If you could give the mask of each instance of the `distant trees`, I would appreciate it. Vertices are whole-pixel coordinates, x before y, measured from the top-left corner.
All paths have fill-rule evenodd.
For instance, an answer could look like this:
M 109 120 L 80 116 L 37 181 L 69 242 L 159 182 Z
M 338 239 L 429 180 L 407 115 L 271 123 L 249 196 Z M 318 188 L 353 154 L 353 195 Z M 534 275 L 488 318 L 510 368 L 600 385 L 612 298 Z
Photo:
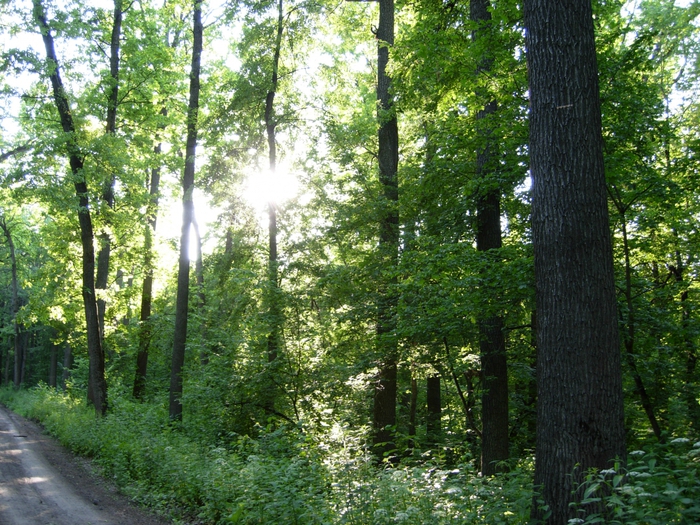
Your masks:
M 23 360 L 23 348 L 21 336 L 21 324 L 18 319 L 19 301 L 19 290 L 17 264 L 17 260 L 12 228 L 8 223 L 5 215 L 0 215 L 0 228 L 5 238 L 9 252 L 11 265 L 10 269 L 11 273 L 11 293 L 10 312 L 13 319 L 12 322 L 13 330 L 14 362 L 13 383 L 15 388 L 19 388 L 21 381 L 21 367 Z

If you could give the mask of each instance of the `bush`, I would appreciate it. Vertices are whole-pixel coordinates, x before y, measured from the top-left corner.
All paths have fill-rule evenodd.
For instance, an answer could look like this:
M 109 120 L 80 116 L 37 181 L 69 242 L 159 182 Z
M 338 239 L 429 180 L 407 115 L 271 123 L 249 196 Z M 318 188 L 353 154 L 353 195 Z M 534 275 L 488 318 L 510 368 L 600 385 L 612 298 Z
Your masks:
M 626 469 L 618 468 L 589 473 L 581 491 L 584 497 L 580 503 L 575 505 L 578 509 L 580 516 L 569 523 L 586 524 L 602 523 L 632 525 L 659 525 L 700 523 L 700 442 L 693 443 L 689 438 L 676 438 L 666 444 L 656 444 L 630 452 Z M 597 504 L 603 511 L 590 513 L 585 510 L 590 503 Z

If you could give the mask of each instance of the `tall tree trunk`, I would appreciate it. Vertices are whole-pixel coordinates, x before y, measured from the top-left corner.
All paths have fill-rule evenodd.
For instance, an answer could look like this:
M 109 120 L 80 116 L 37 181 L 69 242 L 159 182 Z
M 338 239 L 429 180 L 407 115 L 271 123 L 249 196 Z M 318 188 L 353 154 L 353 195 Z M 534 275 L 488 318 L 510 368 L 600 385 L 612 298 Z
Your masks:
M 116 123 L 119 89 L 119 64 L 120 42 L 122 19 L 122 0 L 114 0 L 113 23 L 110 44 L 110 83 L 108 88 L 107 115 L 105 130 L 107 135 L 114 136 L 116 132 Z M 97 266 L 95 286 L 97 290 L 106 290 L 108 285 L 111 248 L 111 237 L 105 230 L 99 237 L 100 248 L 97 255 Z M 102 200 L 109 210 L 114 210 L 114 188 L 116 180 L 116 175 L 112 172 L 103 187 Z M 104 297 L 98 297 L 97 304 L 101 336 L 104 344 L 104 326 L 106 303 Z
M 409 402 L 409 420 L 408 427 L 409 445 L 410 449 L 415 447 L 416 425 L 417 401 L 418 397 L 418 387 L 416 377 L 411 377 L 411 386 Z
M 196 292 L 198 300 L 197 309 L 201 311 L 206 305 L 206 297 L 204 289 L 204 276 L 202 246 L 202 240 L 199 229 L 198 223 L 196 219 L 196 214 L 193 214 L 192 229 L 195 236 L 196 259 L 195 264 Z M 201 316 L 202 320 L 201 331 L 198 337 L 200 338 L 199 350 L 200 358 L 200 364 L 205 365 L 209 362 L 209 357 L 206 343 L 207 339 L 207 322 L 205 316 Z
M 64 391 L 67 387 L 67 383 L 71 376 L 71 371 L 73 364 L 73 357 L 72 348 L 69 342 L 67 340 L 64 347 L 63 367 L 62 374 L 62 387 Z
M 110 84 L 108 88 L 107 117 L 105 130 L 107 135 L 114 136 L 116 129 L 116 119 L 118 99 L 119 77 L 119 57 L 121 26 L 122 19 L 121 0 L 114 0 L 113 23 L 110 44 Z M 111 239 L 108 231 L 103 231 L 99 236 L 99 249 L 97 255 L 97 262 L 95 284 L 95 290 L 106 290 L 108 286 L 111 249 Z M 102 200 L 109 211 L 114 209 L 114 187 L 116 179 L 113 171 L 104 183 L 102 195 Z M 96 301 L 99 331 L 104 354 L 105 317 L 106 303 L 104 296 L 97 296 Z M 94 391 L 94 386 L 88 386 L 88 396 Z M 88 378 L 92 378 L 94 374 L 90 374 Z M 105 222 L 109 223 L 108 217 Z M 108 216 L 108 212 L 104 214 Z
M 281 311 L 279 303 L 278 278 L 277 216 L 276 203 L 270 198 L 268 205 L 269 223 L 268 227 L 269 245 L 268 268 L 268 285 L 269 289 L 268 306 L 270 321 L 270 332 L 268 336 L 268 362 L 274 362 L 278 355 L 280 342 L 281 322 Z M 277 167 L 276 132 L 277 123 L 274 111 L 274 101 L 278 87 L 279 64 L 281 52 L 281 46 L 284 26 L 283 11 L 283 0 L 278 0 L 278 17 L 272 68 L 271 86 L 266 95 L 265 112 L 264 116 L 268 146 L 269 171 L 273 180 Z
M 192 223 L 192 230 L 195 236 L 195 247 L 196 251 L 195 270 L 195 275 L 197 287 L 197 296 L 200 303 L 200 308 L 206 304 L 206 297 L 204 291 L 204 275 L 202 249 L 202 240 L 199 229 L 198 223 L 196 219 L 196 214 L 193 214 Z
M 488 312 L 478 321 L 481 362 L 482 400 L 482 427 L 481 468 L 484 475 L 493 475 L 498 471 L 500 462 L 508 460 L 508 382 L 506 350 L 502 316 Z M 476 163 L 476 176 L 478 183 L 476 202 L 476 231 L 477 251 L 484 252 L 501 248 L 500 186 L 496 184 L 497 146 L 493 133 L 491 120 L 497 109 L 497 104 L 485 90 L 479 89 L 476 95 L 484 101 L 484 106 L 476 115 L 477 148 Z M 489 0 L 470 0 L 470 19 L 477 25 L 472 34 L 472 41 L 482 44 L 483 54 L 479 59 L 477 75 L 489 75 L 493 65 L 489 38 L 491 17 Z
M 398 198 L 398 126 L 391 93 L 391 80 L 387 73 L 390 47 L 394 45 L 394 0 L 379 0 L 379 21 L 376 35 L 378 42 L 378 77 L 377 81 L 379 166 L 379 179 L 382 189 L 379 230 L 379 253 L 383 272 L 378 292 L 376 337 L 379 358 L 377 378 L 375 384 L 372 428 L 375 453 L 380 459 L 394 448 L 392 430 L 396 423 L 397 370 L 398 350 L 396 336 L 396 309 L 398 302 L 395 290 L 396 284 L 395 270 L 398 259 L 399 233 Z
M 441 421 L 442 417 L 441 404 L 441 383 L 439 375 L 432 375 L 427 378 L 427 387 L 426 391 L 427 401 L 427 415 L 426 434 L 428 444 L 434 446 L 442 441 L 442 434 Z
M 201 57 L 203 44 L 203 28 L 201 16 L 201 0 L 193 0 L 193 44 L 190 77 L 190 88 L 187 121 L 187 134 L 185 166 L 182 182 L 183 192 L 183 219 L 180 248 L 176 307 L 175 328 L 171 372 L 169 403 L 169 416 L 172 421 L 182 420 L 182 408 L 181 397 L 183 389 L 182 371 L 184 363 L 187 332 L 190 274 L 189 248 L 190 232 L 194 211 L 193 196 L 194 188 L 195 164 L 200 86 Z
M 160 161 L 157 161 L 157 165 L 151 169 L 150 178 L 149 200 L 147 208 L 147 222 L 144 232 L 144 277 L 142 288 L 139 335 L 139 348 L 137 356 L 135 379 L 132 394 L 135 399 L 142 400 L 144 395 L 148 366 L 149 351 L 152 332 L 151 316 L 152 310 L 152 301 L 154 270 L 153 265 L 153 240 L 155 236 L 159 206 L 159 189 L 161 173 Z M 180 43 L 180 34 L 178 30 L 173 36 L 172 41 L 167 44 L 174 50 Z M 155 158 L 159 157 L 162 151 L 162 143 L 158 142 L 154 149 Z M 169 113 L 164 105 L 160 113 L 164 118 Z M 165 128 L 165 124 L 157 126 L 161 130 Z
M 655 436 L 660 443 L 664 441 L 658 421 L 655 415 L 652 403 L 636 365 L 635 354 L 635 343 L 636 319 L 632 293 L 632 268 L 630 258 L 630 251 L 626 219 L 624 209 L 620 206 L 618 206 L 623 237 L 623 246 L 625 266 L 625 289 L 624 291 L 627 309 L 627 317 L 626 322 L 627 332 L 624 338 L 625 355 L 635 383 L 635 389 L 640 399 L 643 408 L 648 418 Z
M 33 338 L 33 333 L 29 331 L 23 331 L 20 336 L 21 344 L 21 364 L 19 377 L 20 377 L 19 381 L 20 385 L 24 384 L 26 381 L 28 364 L 29 360 L 29 351 L 31 347 L 30 343 Z
M 56 388 L 57 384 L 57 378 L 58 356 L 58 348 L 56 344 L 52 342 L 50 352 L 50 363 L 48 383 L 51 388 Z
M 12 233 L 4 217 L 0 217 L 0 228 L 3 232 L 7 242 L 10 254 L 11 268 L 11 291 L 12 295 L 11 304 L 11 314 L 13 318 L 14 344 L 14 387 L 19 388 L 21 380 L 20 371 L 20 365 L 22 361 L 21 332 L 20 324 L 17 319 L 19 308 L 19 294 L 17 272 L 17 265 L 15 248 Z
M 565 525 L 575 512 L 569 505 L 573 489 L 590 468 L 610 468 L 615 458 L 626 459 L 620 352 L 614 274 L 603 159 L 601 121 L 593 20 L 590 0 L 526 0 L 524 4 L 530 95 L 530 162 L 532 178 L 532 224 L 536 286 L 538 402 L 535 483 L 541 498 L 551 513 L 546 524 Z M 533 501 L 532 518 L 544 519 L 544 509 Z
M 95 284 L 95 262 L 93 225 L 90 211 L 87 185 L 83 172 L 83 155 L 75 141 L 75 128 L 67 96 L 60 75 L 60 70 L 55 51 L 53 36 L 49 27 L 41 0 L 33 0 L 33 16 L 43 38 L 47 59 L 47 66 L 52 87 L 54 99 L 60 118 L 62 129 L 67 136 L 66 146 L 74 185 L 79 204 L 78 215 L 81 233 L 82 257 L 82 293 L 85 311 L 89 362 L 89 396 L 98 415 L 103 415 L 107 409 L 107 389 L 104 370 L 105 366 L 96 301 Z
M 139 335 L 139 348 L 137 356 L 136 370 L 133 389 L 133 397 L 141 401 L 144 395 L 148 365 L 148 360 L 152 326 L 151 325 L 152 299 L 154 270 L 153 265 L 153 240 L 156 230 L 158 210 L 160 175 L 160 165 L 158 164 L 151 169 L 150 180 L 149 201 L 147 209 L 147 223 L 144 230 L 144 277 L 142 288 Z M 160 156 L 162 146 L 159 142 L 154 148 L 155 157 Z M 161 112 L 162 116 L 167 116 L 167 111 L 164 107 Z
M 8 385 L 10 380 L 10 364 L 11 352 L 9 351 L 9 336 L 5 340 L 6 344 L 4 346 L 8 349 L 5 354 L 3 380 L 3 384 Z
M 684 381 L 683 398 L 686 404 L 688 417 L 692 426 L 696 429 L 700 428 L 700 405 L 698 402 L 698 389 L 695 374 L 697 362 L 697 352 L 695 343 L 691 334 L 691 329 L 690 324 L 692 320 L 692 315 L 688 300 L 688 289 L 686 285 L 680 295 L 681 319 L 683 345 L 686 355 L 686 365 Z M 676 262 L 675 266 L 670 266 L 670 269 L 678 285 L 683 285 L 685 270 L 685 265 L 681 259 L 680 251 L 676 250 Z

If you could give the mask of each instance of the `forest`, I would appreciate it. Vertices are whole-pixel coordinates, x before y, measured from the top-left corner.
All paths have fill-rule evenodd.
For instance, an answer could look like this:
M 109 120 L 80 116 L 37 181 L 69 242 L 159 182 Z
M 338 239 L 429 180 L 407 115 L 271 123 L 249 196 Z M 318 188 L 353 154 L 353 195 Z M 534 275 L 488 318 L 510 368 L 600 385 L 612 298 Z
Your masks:
M 182 524 L 700 524 L 700 89 L 700 1 L 691 0 L 2 0 L 0 9 L 0 402 L 40 423 L 74 452 L 89 457 L 134 500 Z

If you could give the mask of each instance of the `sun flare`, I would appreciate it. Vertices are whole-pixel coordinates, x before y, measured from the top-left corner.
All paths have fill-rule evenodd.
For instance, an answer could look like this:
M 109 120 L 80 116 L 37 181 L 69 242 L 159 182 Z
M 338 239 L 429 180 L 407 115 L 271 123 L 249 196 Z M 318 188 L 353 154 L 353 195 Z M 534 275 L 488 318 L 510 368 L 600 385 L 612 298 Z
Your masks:
M 259 170 L 250 170 L 246 175 L 243 192 L 243 196 L 246 202 L 256 209 L 266 209 L 268 204 L 271 202 L 277 205 L 281 205 L 292 199 L 298 194 L 299 188 L 299 182 L 294 173 L 289 170 L 287 166 L 281 164 L 273 174 L 270 170 L 257 171 Z

